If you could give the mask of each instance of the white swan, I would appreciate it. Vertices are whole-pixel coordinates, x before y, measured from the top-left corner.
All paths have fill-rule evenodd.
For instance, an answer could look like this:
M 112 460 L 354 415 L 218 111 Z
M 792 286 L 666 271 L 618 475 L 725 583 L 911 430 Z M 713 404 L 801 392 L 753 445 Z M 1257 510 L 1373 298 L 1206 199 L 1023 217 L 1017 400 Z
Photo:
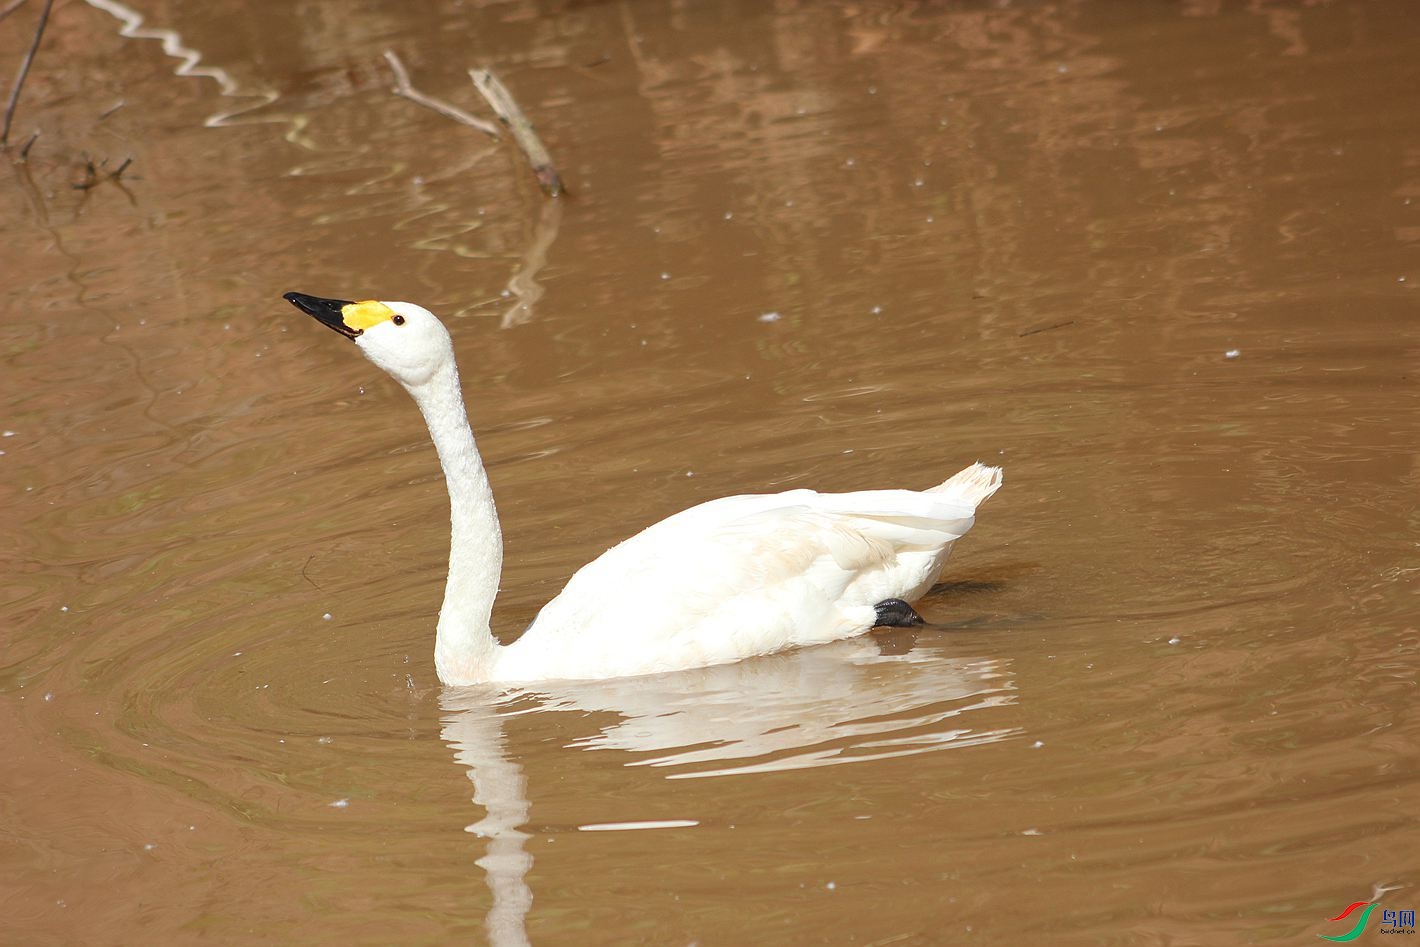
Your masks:
M 445 685 L 621 677 L 722 664 L 795 646 L 822 643 L 858 635 L 876 626 L 921 623 L 906 601 L 920 596 L 937 580 L 954 542 L 972 526 L 975 508 L 1003 482 L 1001 469 L 975 463 L 929 491 L 879 490 L 827 495 L 802 488 L 777 494 L 733 496 L 704 503 L 669 517 L 619 544 L 579 570 L 515 643 L 500 646 L 491 633 L 490 620 L 502 566 L 502 539 L 491 489 L 467 420 L 450 335 L 432 312 L 407 302 L 345 301 L 288 292 L 286 300 L 357 343 L 366 356 L 407 388 L 424 415 L 446 477 L 451 503 L 451 549 L 445 596 L 437 626 L 434 664 Z

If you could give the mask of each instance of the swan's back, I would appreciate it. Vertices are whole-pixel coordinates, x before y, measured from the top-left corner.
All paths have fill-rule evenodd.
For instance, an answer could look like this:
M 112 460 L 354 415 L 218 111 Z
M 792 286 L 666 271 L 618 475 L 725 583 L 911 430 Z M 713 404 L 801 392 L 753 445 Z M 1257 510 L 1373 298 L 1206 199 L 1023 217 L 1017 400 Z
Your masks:
M 1002 484 L 1001 469 L 975 464 L 928 491 L 877 490 L 827 495 L 801 489 L 778 494 L 733 496 L 707 502 L 671 516 L 619 544 L 578 571 L 517 642 L 500 651 L 493 674 L 496 680 L 600 678 L 667 671 L 728 662 L 793 646 L 820 643 L 863 633 L 875 624 L 874 604 L 889 599 L 916 599 L 936 581 L 955 541 L 973 526 L 975 508 Z

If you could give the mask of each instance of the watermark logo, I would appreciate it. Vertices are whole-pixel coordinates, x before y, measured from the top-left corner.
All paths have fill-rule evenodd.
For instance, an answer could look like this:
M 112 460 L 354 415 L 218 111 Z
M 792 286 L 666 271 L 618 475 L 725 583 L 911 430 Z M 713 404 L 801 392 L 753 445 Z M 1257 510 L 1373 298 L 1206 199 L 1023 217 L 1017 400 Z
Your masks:
M 1336 942 L 1349 942 L 1358 939 L 1364 931 L 1367 923 L 1378 905 L 1370 902 L 1354 902 L 1338 915 L 1327 920 L 1334 922 L 1345 920 L 1358 910 L 1362 909 L 1351 930 L 1344 934 L 1336 935 L 1318 934 L 1321 939 Z M 1416 912 L 1412 910 L 1383 910 L 1380 933 L 1385 934 L 1414 934 L 1416 930 Z

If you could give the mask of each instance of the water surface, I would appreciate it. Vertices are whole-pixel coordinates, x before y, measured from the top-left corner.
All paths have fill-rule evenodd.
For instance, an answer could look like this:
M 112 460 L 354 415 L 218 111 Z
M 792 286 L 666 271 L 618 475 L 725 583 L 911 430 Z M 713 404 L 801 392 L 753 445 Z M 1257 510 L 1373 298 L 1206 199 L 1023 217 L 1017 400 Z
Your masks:
M 0 905 L 15 943 L 385 943 L 1293 943 L 1343 931 L 1328 919 L 1357 899 L 1416 908 L 1416 683 L 1420 158 L 1413 122 L 1420 58 L 1412 11 L 1402 0 L 1321 4 L 546 3 L 125 5 L 92 0 L 58 7 L 16 119 L 17 140 L 43 129 L 26 165 L 5 159 L 0 347 L 0 733 Z M 286 290 L 423 302 L 449 320 L 508 539 L 496 630 L 511 639 L 577 567 L 643 524 L 727 492 L 930 485 L 974 459 L 1005 465 L 1007 478 L 922 610 L 939 628 L 884 634 L 688 674 L 505 693 L 440 689 L 430 655 L 447 542 L 446 497 L 419 415 L 397 385 L 279 299 Z M 493 66 L 535 118 L 573 194 L 548 204 L 512 150 L 393 95 L 384 50 L 397 50 L 421 88 L 483 115 L 465 69 Z M 77 191 L 84 156 L 133 163 L 120 182 Z M 23 8 L 4 23 L 0 60 L 18 61 L 38 10 Z

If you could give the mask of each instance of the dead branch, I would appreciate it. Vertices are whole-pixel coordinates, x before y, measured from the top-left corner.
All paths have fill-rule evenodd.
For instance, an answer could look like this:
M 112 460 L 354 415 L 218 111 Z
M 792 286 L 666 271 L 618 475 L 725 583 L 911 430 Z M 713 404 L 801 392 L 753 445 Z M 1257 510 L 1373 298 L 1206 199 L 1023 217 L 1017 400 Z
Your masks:
M 85 155 L 81 175 L 75 177 L 71 183 L 73 189 L 86 191 L 96 186 L 100 181 L 97 168 L 92 159 Z
M 307 572 L 308 567 L 315 557 L 312 554 L 306 561 L 302 568 L 301 573 L 302 578 L 305 580 L 318 590 L 321 588 L 314 580 L 310 578 Z
M 1022 338 L 1049 331 L 1070 326 L 1074 324 L 1075 320 L 1068 320 L 1060 322 L 1038 326 L 1018 333 L 1018 337 Z
M 98 117 L 98 121 L 102 122 L 126 106 L 126 100 L 121 99 L 101 113 Z
M 0 10 L 0 21 L 2 21 L 24 4 L 27 0 L 12 0 L 12 2 Z
M 132 156 L 126 157 L 117 168 L 101 175 L 107 164 L 108 159 L 102 159 L 96 166 L 93 160 L 86 155 L 84 164 L 79 175 L 71 182 L 72 189 L 87 191 L 96 187 L 105 181 L 112 181 L 121 186 L 123 173 L 130 167 L 134 160 Z
M 398 56 L 391 50 L 386 50 L 384 55 L 394 73 L 397 85 L 392 92 L 416 103 L 484 133 L 496 139 L 502 138 L 496 125 L 474 116 L 450 104 L 422 93 L 413 87 L 407 71 Z
M 553 197 L 560 197 L 564 192 L 565 188 L 548 152 L 535 131 L 531 123 L 502 82 L 490 70 L 469 70 L 472 80 L 504 125 L 510 132 L 529 162 L 544 192 Z
M 37 128 L 21 148 L 19 154 L 19 161 L 25 162 L 32 147 L 37 140 L 41 133 Z
M 33 39 L 19 70 L 7 104 L 3 122 L 3 128 L 0 128 L 0 147 L 8 146 L 8 138 L 14 114 L 22 88 L 42 38 L 54 0 L 45 0 Z

